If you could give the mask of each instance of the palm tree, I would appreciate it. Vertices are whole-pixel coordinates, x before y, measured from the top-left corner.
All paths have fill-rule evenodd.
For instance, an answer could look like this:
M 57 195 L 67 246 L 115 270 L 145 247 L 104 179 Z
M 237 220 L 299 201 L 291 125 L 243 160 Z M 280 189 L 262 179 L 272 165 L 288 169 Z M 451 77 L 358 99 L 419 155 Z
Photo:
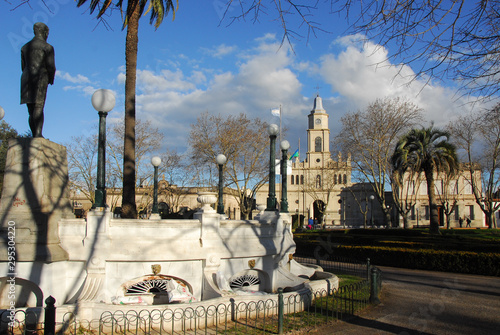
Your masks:
M 90 0 L 90 14 L 98 10 L 97 18 L 101 18 L 108 10 L 119 9 L 123 16 L 123 29 L 127 28 L 125 57 L 126 61 L 125 102 L 125 117 L 123 177 L 122 217 L 127 218 L 137 218 L 137 213 L 135 199 L 135 182 L 136 178 L 135 157 L 135 129 L 136 111 L 135 107 L 136 85 L 137 56 L 138 48 L 138 35 L 139 21 L 146 7 L 146 5 L 149 1 L 147 12 L 150 12 L 150 24 L 154 24 L 157 29 L 162 22 L 164 17 L 171 11 L 174 17 L 178 6 L 178 0 L 174 7 L 174 0 L 128 0 L 125 5 L 123 0 L 118 0 L 115 5 L 112 5 L 112 0 Z M 78 0 L 77 7 L 82 6 L 88 0 Z
M 429 200 L 430 214 L 430 232 L 439 234 L 439 227 L 438 210 L 435 192 L 435 188 L 434 173 L 445 173 L 449 176 L 458 170 L 458 161 L 455 146 L 449 142 L 450 134 L 444 130 L 436 129 L 432 124 L 429 128 L 415 129 L 411 130 L 399 140 L 392 156 L 391 161 L 394 171 L 402 175 L 409 170 L 416 173 L 423 172 L 427 182 L 427 191 Z

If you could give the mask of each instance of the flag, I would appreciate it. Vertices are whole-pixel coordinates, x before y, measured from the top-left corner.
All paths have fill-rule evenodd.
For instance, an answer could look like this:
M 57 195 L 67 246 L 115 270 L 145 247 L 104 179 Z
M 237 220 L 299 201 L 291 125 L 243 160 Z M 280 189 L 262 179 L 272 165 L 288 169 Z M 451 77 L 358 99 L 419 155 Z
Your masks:
M 280 109 L 272 109 L 271 112 L 273 116 L 280 116 Z
M 299 157 L 299 149 L 297 149 L 289 159 L 290 160 L 291 160 L 295 157 Z

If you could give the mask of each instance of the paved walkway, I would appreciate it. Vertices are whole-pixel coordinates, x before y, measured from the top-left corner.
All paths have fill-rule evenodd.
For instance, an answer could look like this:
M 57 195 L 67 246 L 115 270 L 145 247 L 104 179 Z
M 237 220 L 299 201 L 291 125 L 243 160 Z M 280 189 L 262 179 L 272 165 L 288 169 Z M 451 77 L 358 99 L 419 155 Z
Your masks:
M 409 334 L 500 334 L 500 278 L 481 276 L 380 267 L 383 272 L 383 288 L 380 305 L 371 307 L 364 311 L 358 316 L 350 320 L 335 323 L 315 330 L 317 334 Z

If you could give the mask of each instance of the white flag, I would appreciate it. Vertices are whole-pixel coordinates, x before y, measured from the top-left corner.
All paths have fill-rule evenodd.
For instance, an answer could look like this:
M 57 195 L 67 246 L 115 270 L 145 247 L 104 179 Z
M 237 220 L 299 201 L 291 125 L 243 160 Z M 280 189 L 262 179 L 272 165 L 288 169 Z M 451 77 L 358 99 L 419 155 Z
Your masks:
M 273 116 L 280 116 L 280 109 L 272 109 L 271 112 Z

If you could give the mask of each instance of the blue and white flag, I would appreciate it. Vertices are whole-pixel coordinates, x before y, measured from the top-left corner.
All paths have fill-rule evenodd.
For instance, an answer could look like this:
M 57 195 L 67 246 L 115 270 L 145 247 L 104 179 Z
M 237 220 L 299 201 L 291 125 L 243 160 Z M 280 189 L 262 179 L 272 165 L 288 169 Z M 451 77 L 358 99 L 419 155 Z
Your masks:
M 297 149 L 289 159 L 290 160 L 291 160 L 296 157 L 299 157 L 299 149 Z

